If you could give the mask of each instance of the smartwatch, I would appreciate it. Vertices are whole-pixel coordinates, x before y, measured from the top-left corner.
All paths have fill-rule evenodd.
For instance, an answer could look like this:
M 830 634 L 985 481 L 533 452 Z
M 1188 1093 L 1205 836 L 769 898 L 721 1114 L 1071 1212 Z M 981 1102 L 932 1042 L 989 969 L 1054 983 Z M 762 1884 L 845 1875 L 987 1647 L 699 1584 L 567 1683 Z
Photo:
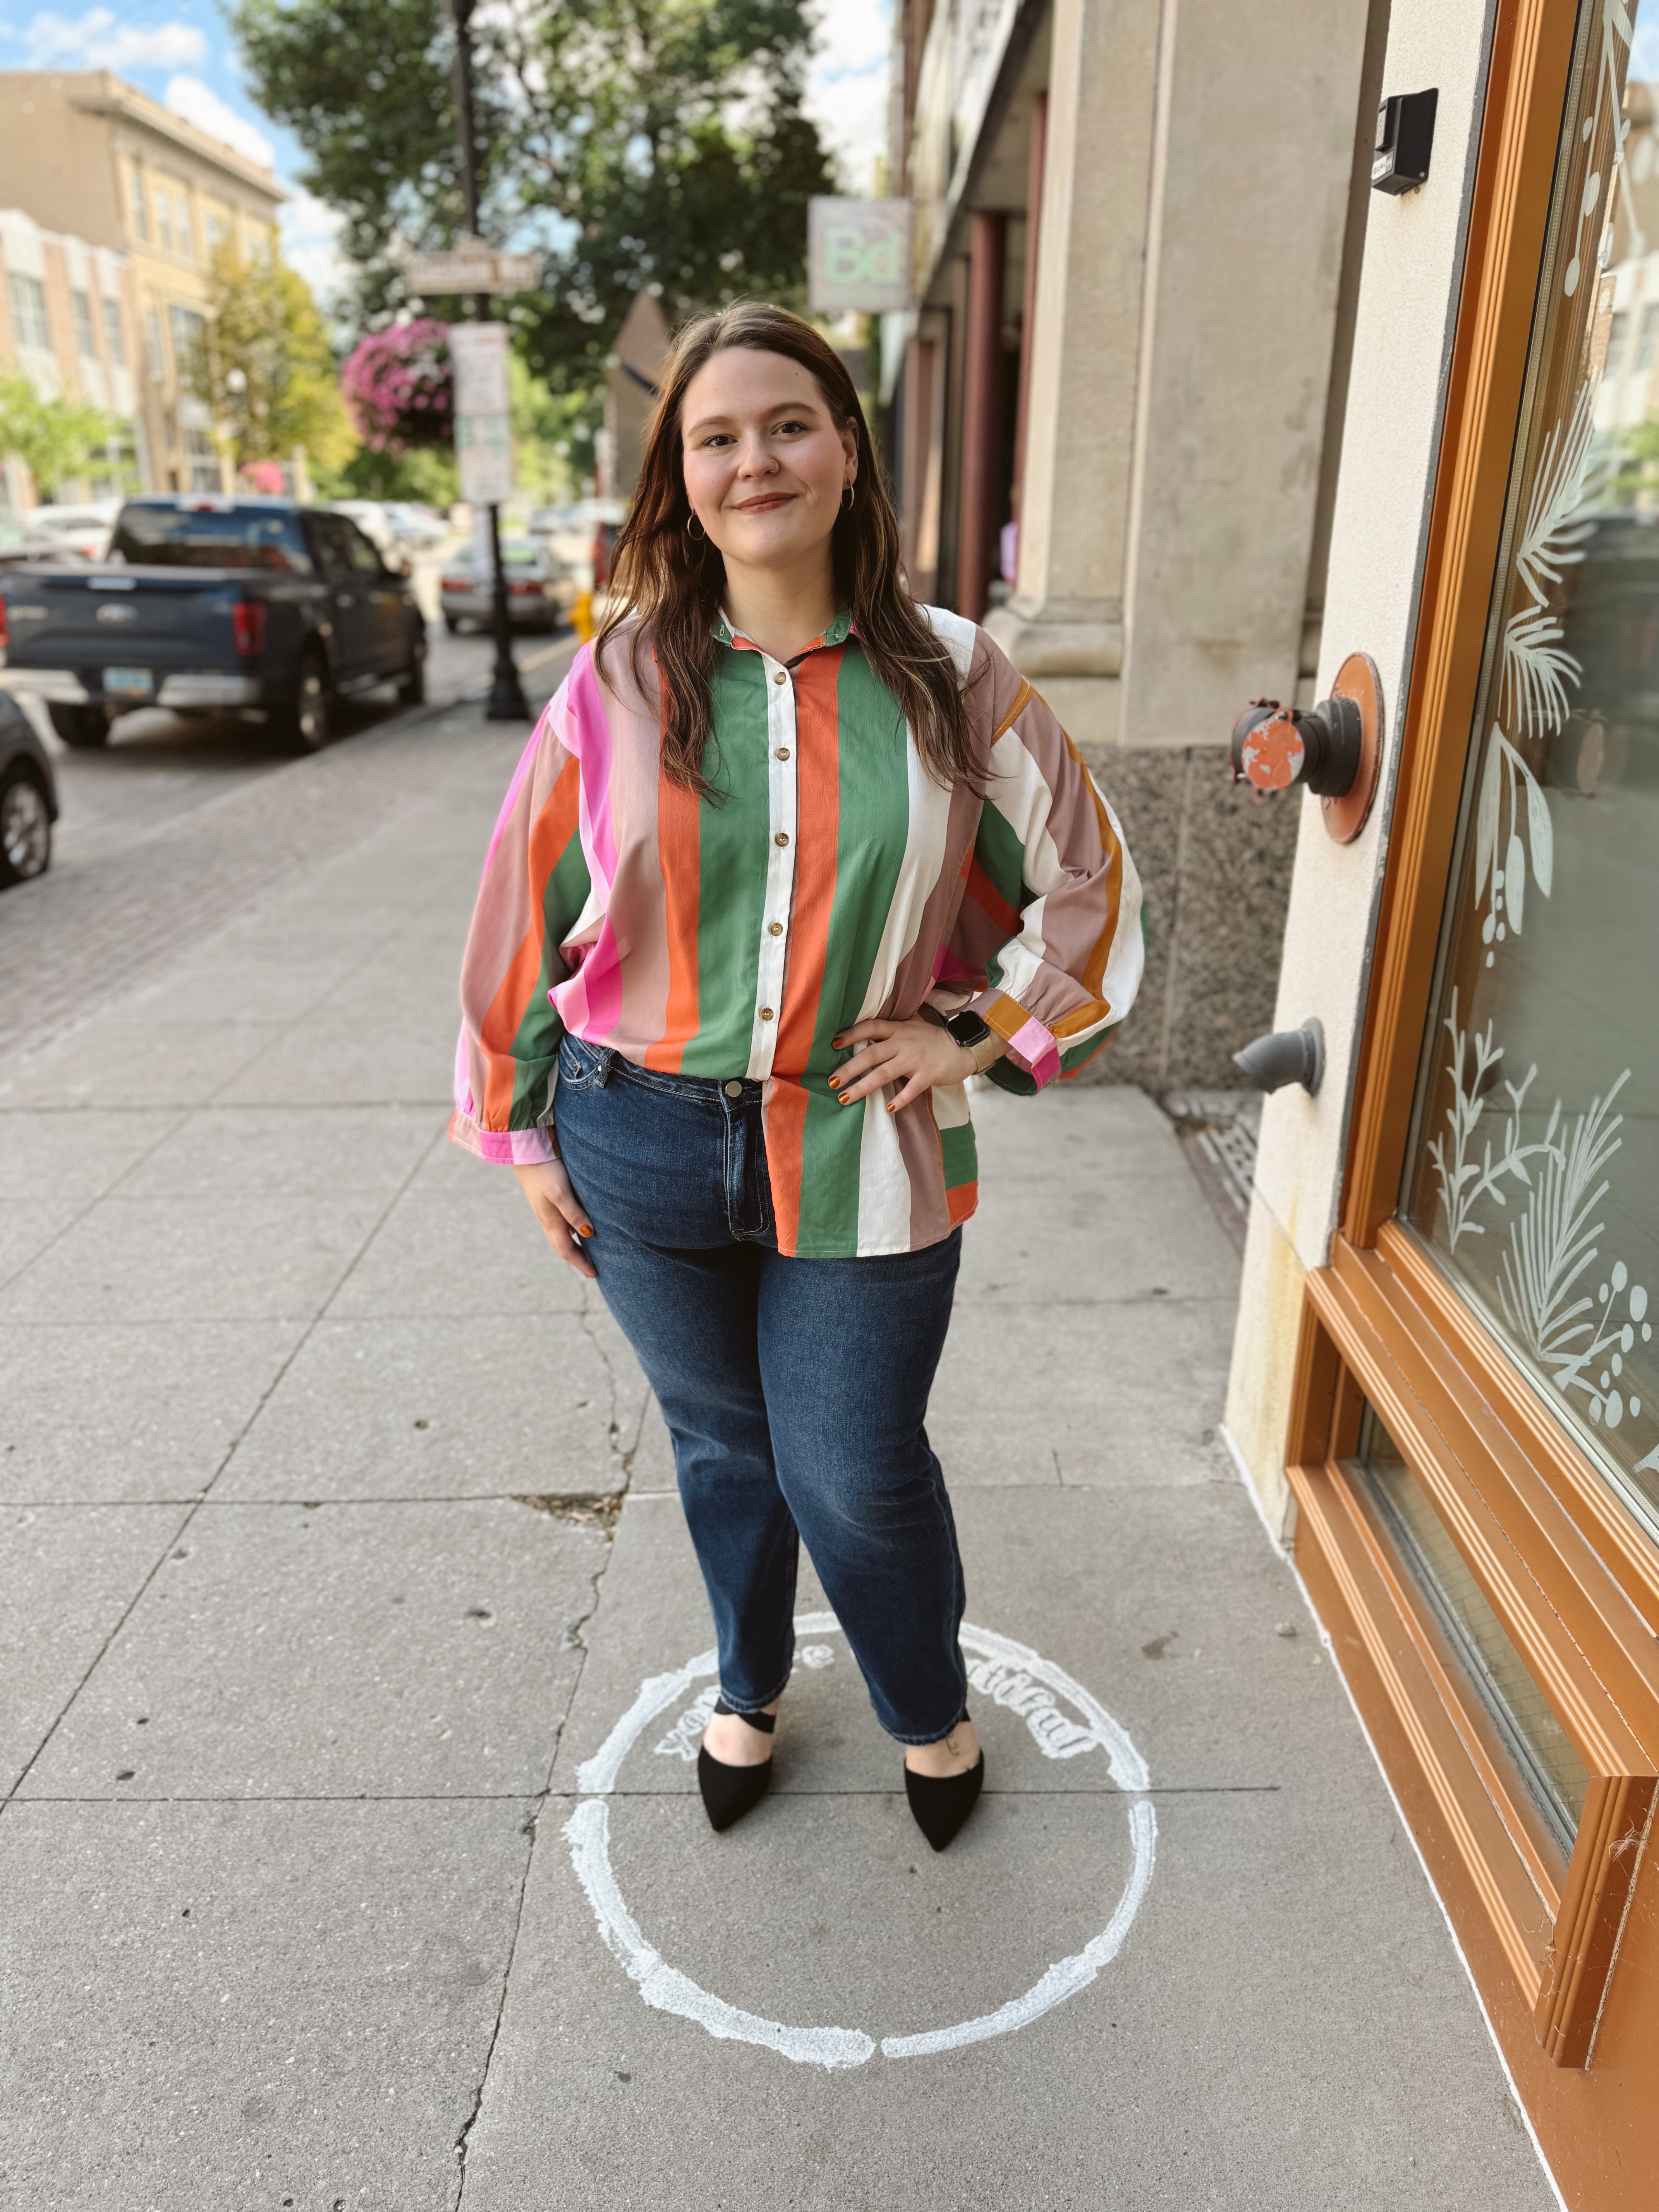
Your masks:
M 955 1041 L 974 1054 L 976 1073 L 982 1073 L 999 1054 L 1001 1041 L 978 1014 L 969 1010 L 964 1010 L 945 1019 L 944 1024 Z

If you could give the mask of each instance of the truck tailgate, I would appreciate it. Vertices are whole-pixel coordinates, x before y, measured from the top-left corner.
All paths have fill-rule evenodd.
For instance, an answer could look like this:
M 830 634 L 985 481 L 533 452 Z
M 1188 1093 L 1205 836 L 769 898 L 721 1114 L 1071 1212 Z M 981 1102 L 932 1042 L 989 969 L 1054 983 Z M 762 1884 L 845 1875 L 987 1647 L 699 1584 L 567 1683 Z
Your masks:
M 0 577 L 0 593 L 8 604 L 9 664 L 17 666 L 78 668 L 114 663 L 139 663 L 160 670 L 233 664 L 236 656 L 231 607 L 241 595 L 241 579 L 222 571 L 112 567 L 89 568 L 84 574 L 58 572 L 33 578 L 15 569 Z

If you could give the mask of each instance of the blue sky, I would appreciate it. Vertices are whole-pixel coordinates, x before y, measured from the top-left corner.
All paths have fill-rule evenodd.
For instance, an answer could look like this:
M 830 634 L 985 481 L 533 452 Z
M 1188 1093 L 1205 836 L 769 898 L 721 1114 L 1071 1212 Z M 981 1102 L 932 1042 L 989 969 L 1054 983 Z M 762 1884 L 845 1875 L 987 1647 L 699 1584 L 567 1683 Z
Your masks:
M 332 214 L 295 184 L 303 157 L 293 137 L 255 109 L 240 77 L 234 43 L 214 0 L 112 0 L 88 8 L 33 9 L 27 0 L 0 0 L 0 68 L 108 69 L 137 86 L 174 112 L 254 160 L 271 166 L 295 194 L 282 218 L 285 252 L 325 302 L 338 282 Z M 822 0 L 822 36 L 811 76 L 809 104 L 842 167 L 844 187 L 861 195 L 870 191 L 873 162 L 884 147 L 891 0 Z

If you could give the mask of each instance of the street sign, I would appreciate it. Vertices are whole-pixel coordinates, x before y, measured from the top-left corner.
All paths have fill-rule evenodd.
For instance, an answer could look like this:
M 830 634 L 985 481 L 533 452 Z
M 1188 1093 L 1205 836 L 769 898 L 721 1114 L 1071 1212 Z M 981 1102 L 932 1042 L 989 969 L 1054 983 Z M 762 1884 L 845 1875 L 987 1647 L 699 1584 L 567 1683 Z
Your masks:
M 863 312 L 881 313 L 909 307 L 912 220 L 911 204 L 908 199 L 860 200 L 814 197 L 809 200 L 809 302 L 820 313 Z
M 462 498 L 474 507 L 501 505 L 509 499 L 514 488 L 514 456 L 510 417 L 505 415 L 457 416 L 455 424 L 455 443 Z
M 408 265 L 405 279 L 410 291 L 422 295 L 503 292 L 537 289 L 541 281 L 541 262 L 538 255 L 497 252 L 479 238 L 463 238 L 448 252 L 415 256 Z
M 507 368 L 508 331 L 504 323 L 483 322 L 450 325 L 448 340 L 453 374 L 453 412 L 457 417 L 510 414 L 511 404 Z

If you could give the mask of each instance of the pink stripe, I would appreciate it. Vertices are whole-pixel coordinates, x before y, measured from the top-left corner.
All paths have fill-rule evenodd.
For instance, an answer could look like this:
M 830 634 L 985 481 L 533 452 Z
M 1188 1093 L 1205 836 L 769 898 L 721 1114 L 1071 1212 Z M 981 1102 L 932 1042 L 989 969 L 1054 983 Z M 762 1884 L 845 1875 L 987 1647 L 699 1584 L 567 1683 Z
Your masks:
M 1044 1057 L 1053 1056 L 1058 1065 L 1058 1049 L 1053 1036 L 1041 1022 L 1031 1016 L 1009 1042 L 1009 1050 L 1024 1061 L 1035 1075 Z
M 568 720 L 565 744 L 580 760 L 580 799 L 581 841 L 593 880 L 608 892 L 617 876 L 617 848 L 611 806 L 611 736 L 590 651 L 584 651 L 573 667 L 565 689 Z
M 522 787 L 532 773 L 549 720 L 557 702 L 556 697 L 546 708 L 517 764 L 497 817 L 484 862 L 483 875 L 487 878 L 506 827 Z
M 617 1025 L 622 1006 L 622 960 L 617 939 L 607 919 L 601 927 L 600 933 L 576 975 L 548 994 L 568 1028 L 589 1042 L 605 1042 Z
M 545 1130 L 540 1127 L 504 1132 L 483 1131 L 474 1121 L 458 1113 L 453 1121 L 449 1133 L 452 1139 L 489 1163 L 504 1164 L 542 1164 L 557 1157 Z

